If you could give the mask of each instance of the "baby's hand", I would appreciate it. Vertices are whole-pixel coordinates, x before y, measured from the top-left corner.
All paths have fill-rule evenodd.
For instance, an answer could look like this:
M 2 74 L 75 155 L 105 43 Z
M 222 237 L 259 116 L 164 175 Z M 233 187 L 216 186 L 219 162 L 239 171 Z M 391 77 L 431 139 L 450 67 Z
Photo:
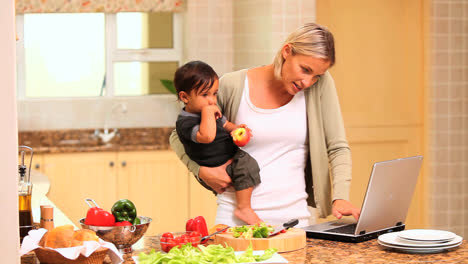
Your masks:
M 222 114 L 217 105 L 208 105 L 204 107 L 203 106 L 202 112 L 205 111 L 209 111 L 214 115 L 215 119 L 218 119 L 222 117 Z
M 253 136 L 252 131 L 246 124 L 241 124 L 237 126 L 239 127 L 237 128 L 245 128 L 247 130 L 251 137 Z
M 216 112 L 215 110 L 214 116 L 215 114 L 215 119 L 218 119 L 222 117 L 222 115 L 219 109 L 218 108 Z

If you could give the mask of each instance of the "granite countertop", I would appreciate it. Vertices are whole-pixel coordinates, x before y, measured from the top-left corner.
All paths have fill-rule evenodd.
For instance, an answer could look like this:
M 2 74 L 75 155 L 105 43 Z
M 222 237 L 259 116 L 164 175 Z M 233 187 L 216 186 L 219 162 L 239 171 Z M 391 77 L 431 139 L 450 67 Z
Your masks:
M 165 150 L 170 149 L 169 141 L 169 137 L 174 128 L 172 127 L 166 127 L 162 128 L 119 128 L 116 136 L 112 138 L 109 142 L 105 143 L 95 135 L 95 129 L 61 130 L 27 131 L 19 131 L 18 138 L 19 145 L 25 145 L 31 147 L 36 154 L 47 153 L 91 152 L 112 151 L 130 151 L 153 150 Z
M 387 264 L 394 263 L 468 263 L 468 248 L 467 241 L 463 241 L 462 245 L 455 249 L 445 251 L 441 253 L 433 254 L 407 254 L 385 249 L 377 243 L 376 239 L 360 243 L 347 243 L 308 238 L 306 247 L 302 249 L 280 254 L 291 264 L 299 264 L 306 263 L 310 264 L 349 263 L 364 263 L 368 264 L 375 263 L 383 263 Z M 153 248 L 160 250 L 158 239 L 154 236 L 146 236 L 133 246 L 134 252 L 124 255 L 124 263 L 135 263 L 131 256 L 136 256 L 141 252 L 147 253 Z M 37 260 L 32 252 L 22 257 L 21 264 L 36 264 Z M 105 263 L 111 263 L 107 256 Z

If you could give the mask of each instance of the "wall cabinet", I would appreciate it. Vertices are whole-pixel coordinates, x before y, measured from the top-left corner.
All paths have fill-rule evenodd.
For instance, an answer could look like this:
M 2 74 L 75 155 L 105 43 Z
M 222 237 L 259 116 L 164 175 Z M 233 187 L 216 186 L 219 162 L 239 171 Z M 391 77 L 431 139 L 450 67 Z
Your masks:
M 188 218 L 198 215 L 203 215 L 208 218 L 208 225 L 213 224 L 216 210 L 215 196 L 202 188 L 176 156 L 174 152 L 169 150 L 159 151 L 109 152 L 97 152 L 50 154 L 43 154 L 42 164 L 42 172 L 49 177 L 51 187 L 48 196 L 73 222 L 79 225 L 78 221 L 86 215 L 88 206 L 85 202 L 85 198 L 92 198 L 103 208 L 109 211 L 114 202 L 119 199 L 126 198 L 134 202 L 137 207 L 138 214 L 150 217 L 153 219 L 147 234 L 152 235 L 167 231 L 185 230 L 185 223 Z
M 427 118 L 425 114 L 426 82 L 425 49 L 427 45 L 425 35 L 425 1 L 376 1 L 316 0 L 317 22 L 328 27 L 336 38 L 337 64 L 329 70 L 334 78 L 337 89 L 349 143 L 352 151 L 353 166 L 350 199 L 357 206 L 361 206 L 364 197 L 373 162 L 424 154 L 427 150 Z M 426 174 L 427 162 L 425 162 L 421 171 L 406 221 L 406 228 L 426 228 L 428 224 L 428 193 L 427 184 L 428 178 Z M 366 36 L 366 41 L 355 36 Z M 360 67 L 355 67 L 358 61 Z

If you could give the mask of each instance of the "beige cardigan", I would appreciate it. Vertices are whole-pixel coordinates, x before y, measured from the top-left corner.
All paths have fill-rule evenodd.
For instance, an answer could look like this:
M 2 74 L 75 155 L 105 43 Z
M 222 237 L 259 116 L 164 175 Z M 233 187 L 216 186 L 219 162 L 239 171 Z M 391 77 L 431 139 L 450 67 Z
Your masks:
M 309 196 L 307 201 L 310 206 L 316 207 L 320 217 L 326 217 L 332 213 L 332 201 L 338 199 L 349 200 L 349 191 L 351 179 L 351 153 L 347 142 L 338 99 L 333 79 L 327 71 L 311 88 L 305 90 L 308 123 L 309 153 L 310 158 L 305 171 L 306 190 Z M 230 121 L 235 121 L 244 86 L 247 69 L 225 74 L 219 81 L 218 104 L 221 110 Z M 182 161 L 197 178 L 200 166 L 190 159 L 185 152 L 174 129 L 170 137 L 171 146 Z M 329 173 L 331 169 L 331 180 Z M 333 197 L 331 194 L 333 188 Z

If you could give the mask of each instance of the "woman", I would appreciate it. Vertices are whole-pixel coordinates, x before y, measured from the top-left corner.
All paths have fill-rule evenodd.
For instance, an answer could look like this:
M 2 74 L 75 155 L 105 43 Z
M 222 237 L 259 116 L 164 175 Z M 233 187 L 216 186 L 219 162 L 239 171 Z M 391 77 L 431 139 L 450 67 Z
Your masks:
M 254 189 L 252 196 L 252 207 L 262 220 L 272 223 L 284 222 L 293 218 L 299 219 L 299 226 L 306 226 L 310 224 L 313 217 L 308 209 L 308 205 L 317 209 L 320 217 L 325 217 L 333 213 L 338 219 L 345 215 L 352 215 L 357 219 L 361 211 L 348 202 L 351 177 L 351 154 L 347 141 L 336 91 L 332 77 L 327 71 L 335 62 L 334 40 L 332 35 L 326 28 L 314 23 L 308 23 L 295 30 L 286 40 L 276 55 L 273 64 L 229 73 L 223 76 L 219 81 L 218 104 L 221 110 L 229 120 L 249 125 L 254 136 L 243 149 L 257 160 L 260 168 L 261 184 Z M 218 205 L 216 222 L 233 226 L 245 224 L 234 217 L 235 199 L 234 192 L 230 187 L 230 179 L 224 170 L 229 162 L 216 168 L 200 167 L 187 157 L 176 133 L 172 133 L 170 140 L 172 148 L 202 184 L 207 185 L 218 193 L 217 198 Z M 333 183 L 333 196 L 331 189 Z

